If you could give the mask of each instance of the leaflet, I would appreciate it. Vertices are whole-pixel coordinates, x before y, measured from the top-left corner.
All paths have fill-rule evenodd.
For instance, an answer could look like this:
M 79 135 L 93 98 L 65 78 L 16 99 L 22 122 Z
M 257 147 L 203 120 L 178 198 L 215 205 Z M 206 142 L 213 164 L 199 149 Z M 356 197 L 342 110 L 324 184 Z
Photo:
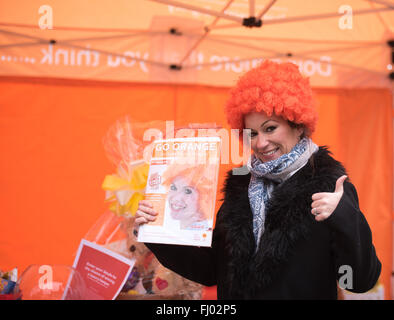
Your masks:
M 135 263 L 135 259 L 128 259 L 112 251 L 82 238 L 73 266 L 83 280 L 84 285 L 83 300 L 114 300 L 122 289 Z M 79 284 L 73 275 L 69 280 L 63 299 L 74 299 L 75 294 L 74 292 L 83 289 L 76 287 Z
M 179 138 L 154 141 L 145 195 L 145 199 L 151 202 L 154 209 L 158 214 L 156 221 L 141 225 L 138 234 L 138 242 L 202 246 L 211 246 L 214 216 L 220 159 L 220 137 L 199 137 L 197 138 Z

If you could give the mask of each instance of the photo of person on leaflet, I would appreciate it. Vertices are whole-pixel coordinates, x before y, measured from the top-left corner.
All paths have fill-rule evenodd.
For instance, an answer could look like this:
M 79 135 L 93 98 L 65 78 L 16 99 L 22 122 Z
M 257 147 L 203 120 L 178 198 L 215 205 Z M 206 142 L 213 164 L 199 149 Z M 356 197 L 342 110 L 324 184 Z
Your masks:
M 175 164 L 168 167 L 163 176 L 163 185 L 168 189 L 167 198 L 167 205 L 169 216 L 172 220 L 177 220 L 181 230 L 207 230 L 210 226 L 209 220 L 213 218 L 209 216 L 212 211 L 210 198 L 214 192 L 211 179 L 209 177 L 210 168 L 205 165 L 198 165 L 194 166 L 190 165 Z

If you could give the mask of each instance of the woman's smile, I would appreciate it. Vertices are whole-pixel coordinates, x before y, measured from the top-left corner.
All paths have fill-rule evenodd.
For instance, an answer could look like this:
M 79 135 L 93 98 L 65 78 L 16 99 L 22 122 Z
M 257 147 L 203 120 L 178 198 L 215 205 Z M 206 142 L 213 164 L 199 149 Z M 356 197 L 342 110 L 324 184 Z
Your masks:
M 277 155 L 280 149 L 281 148 L 277 147 L 272 149 L 272 148 L 268 151 L 257 151 L 256 154 L 263 162 L 266 162 L 271 161 L 279 157 L 281 155 Z
M 170 201 L 170 206 L 172 210 L 177 211 L 181 211 L 185 209 L 187 207 L 186 204 L 182 203 L 177 201 L 173 202 Z

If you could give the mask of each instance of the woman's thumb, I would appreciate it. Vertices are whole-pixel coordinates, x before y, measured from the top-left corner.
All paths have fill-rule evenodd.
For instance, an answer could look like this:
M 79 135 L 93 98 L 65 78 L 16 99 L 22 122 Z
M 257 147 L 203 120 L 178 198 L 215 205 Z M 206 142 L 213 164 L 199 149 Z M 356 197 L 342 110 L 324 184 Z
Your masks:
M 346 177 L 348 176 L 344 175 L 340 177 L 339 177 L 336 182 L 335 192 L 343 192 L 343 187 L 344 181 L 348 178 Z

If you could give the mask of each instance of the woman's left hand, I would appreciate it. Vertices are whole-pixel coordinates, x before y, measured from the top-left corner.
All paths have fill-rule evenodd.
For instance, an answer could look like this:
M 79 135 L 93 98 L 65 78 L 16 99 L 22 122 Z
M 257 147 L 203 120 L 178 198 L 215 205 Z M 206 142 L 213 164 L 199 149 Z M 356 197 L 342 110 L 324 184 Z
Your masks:
M 322 221 L 328 218 L 333 212 L 336 208 L 342 196 L 344 191 L 343 184 L 347 177 L 345 174 L 337 179 L 336 183 L 335 192 L 326 192 L 316 193 L 311 196 L 313 201 L 311 205 L 312 209 L 311 212 L 315 217 L 315 221 Z

